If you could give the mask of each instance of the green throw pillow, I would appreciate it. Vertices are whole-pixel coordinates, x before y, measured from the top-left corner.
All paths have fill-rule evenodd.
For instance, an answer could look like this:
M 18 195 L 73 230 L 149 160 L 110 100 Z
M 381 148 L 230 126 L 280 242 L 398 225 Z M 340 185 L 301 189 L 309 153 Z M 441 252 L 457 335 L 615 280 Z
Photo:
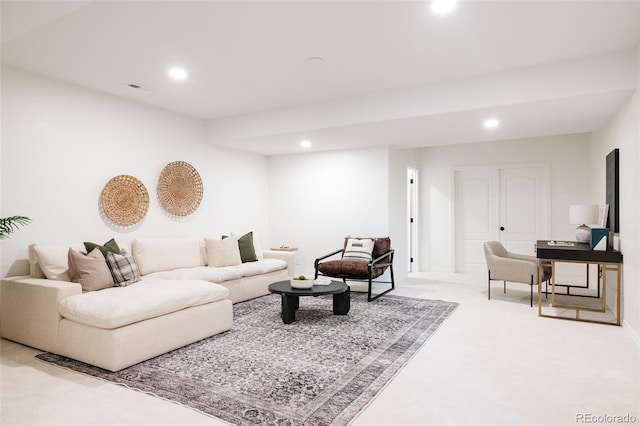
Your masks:
M 250 262 L 254 262 L 258 260 L 255 251 L 253 240 L 253 233 L 249 232 L 238 239 L 238 244 L 242 263 Z M 223 235 L 222 238 L 227 238 L 227 236 Z
M 121 251 L 114 238 L 113 238 L 108 241 L 102 245 L 90 242 L 84 242 L 85 249 L 89 254 L 94 248 L 98 248 L 106 259 L 108 252 L 112 252 L 118 254 L 121 252 Z

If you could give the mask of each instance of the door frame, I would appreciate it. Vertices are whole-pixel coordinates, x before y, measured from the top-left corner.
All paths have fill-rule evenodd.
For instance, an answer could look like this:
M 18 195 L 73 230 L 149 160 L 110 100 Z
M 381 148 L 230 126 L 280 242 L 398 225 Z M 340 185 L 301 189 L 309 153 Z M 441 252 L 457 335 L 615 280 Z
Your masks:
M 456 176 L 456 172 L 460 172 L 478 170 L 495 170 L 498 176 L 497 182 L 498 198 L 494 201 L 497 214 L 500 215 L 499 204 L 499 200 L 500 170 L 506 169 L 529 168 L 540 168 L 544 170 L 548 197 L 543 202 L 545 203 L 544 210 L 547 217 L 546 224 L 545 234 L 550 236 L 551 226 L 551 162 L 532 162 L 530 163 L 500 163 L 464 166 L 452 166 L 450 173 L 450 186 L 451 190 L 450 205 L 450 221 L 451 225 L 450 230 L 450 258 L 451 260 L 450 273 L 456 273 L 458 260 L 456 254 L 457 246 L 458 242 L 456 236 L 456 219 L 457 207 L 456 202 L 457 198 L 455 180 Z M 497 228 L 494 235 L 496 236 L 495 240 L 499 240 Z M 497 220 L 500 221 L 500 216 Z
M 410 273 L 419 271 L 419 264 L 418 260 L 419 256 L 418 240 L 419 198 L 419 173 L 417 168 L 408 165 L 407 170 L 407 238 L 408 254 L 407 258 L 408 266 L 408 272 Z M 409 182 L 413 178 L 413 183 Z

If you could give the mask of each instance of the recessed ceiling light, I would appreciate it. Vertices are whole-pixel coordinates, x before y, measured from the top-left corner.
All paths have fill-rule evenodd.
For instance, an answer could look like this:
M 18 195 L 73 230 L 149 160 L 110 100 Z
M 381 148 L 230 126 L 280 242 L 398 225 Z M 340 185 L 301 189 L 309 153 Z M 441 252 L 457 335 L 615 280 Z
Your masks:
M 311 147 L 312 143 L 308 140 L 303 140 L 300 142 L 300 146 L 304 148 L 308 148 Z
M 486 119 L 483 124 L 485 128 L 490 129 L 498 127 L 500 123 L 499 120 L 495 119 Z
M 183 80 L 187 78 L 188 74 L 186 70 L 183 68 L 175 67 L 170 69 L 168 73 L 171 78 L 177 80 Z
M 455 0 L 431 0 L 431 11 L 436 14 L 440 15 L 449 13 L 455 9 L 457 1 Z

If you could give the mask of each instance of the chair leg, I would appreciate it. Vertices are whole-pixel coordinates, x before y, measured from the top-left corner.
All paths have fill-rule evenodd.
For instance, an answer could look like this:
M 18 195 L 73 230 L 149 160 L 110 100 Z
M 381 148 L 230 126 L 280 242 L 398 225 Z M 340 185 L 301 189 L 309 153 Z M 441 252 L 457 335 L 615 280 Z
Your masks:
M 506 281 L 503 281 L 503 293 L 506 294 Z
M 395 282 L 393 269 L 393 265 L 391 264 L 389 267 L 390 272 L 391 284 L 391 288 L 392 290 L 395 289 Z
M 395 289 L 395 279 L 393 271 L 393 265 L 390 265 L 389 269 L 390 277 L 391 288 L 385 290 L 381 292 L 374 295 L 372 292 L 372 283 L 374 282 L 371 274 L 369 275 L 368 294 L 368 303 L 375 300 L 389 292 Z
M 491 275 L 490 270 L 488 270 L 488 300 L 490 300 L 490 289 Z
M 533 286 L 534 284 L 533 275 L 531 275 L 531 285 L 530 303 L 530 307 L 534 306 L 533 305 Z

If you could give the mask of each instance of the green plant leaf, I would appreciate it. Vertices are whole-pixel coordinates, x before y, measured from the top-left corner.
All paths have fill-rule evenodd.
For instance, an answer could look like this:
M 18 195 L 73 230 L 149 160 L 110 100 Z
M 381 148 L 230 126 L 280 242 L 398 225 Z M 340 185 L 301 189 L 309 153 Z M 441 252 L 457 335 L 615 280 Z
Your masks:
M 12 216 L 5 218 L 0 218 L 0 239 L 8 238 L 10 234 L 17 230 L 21 226 L 25 226 L 32 221 L 30 218 L 23 216 Z

